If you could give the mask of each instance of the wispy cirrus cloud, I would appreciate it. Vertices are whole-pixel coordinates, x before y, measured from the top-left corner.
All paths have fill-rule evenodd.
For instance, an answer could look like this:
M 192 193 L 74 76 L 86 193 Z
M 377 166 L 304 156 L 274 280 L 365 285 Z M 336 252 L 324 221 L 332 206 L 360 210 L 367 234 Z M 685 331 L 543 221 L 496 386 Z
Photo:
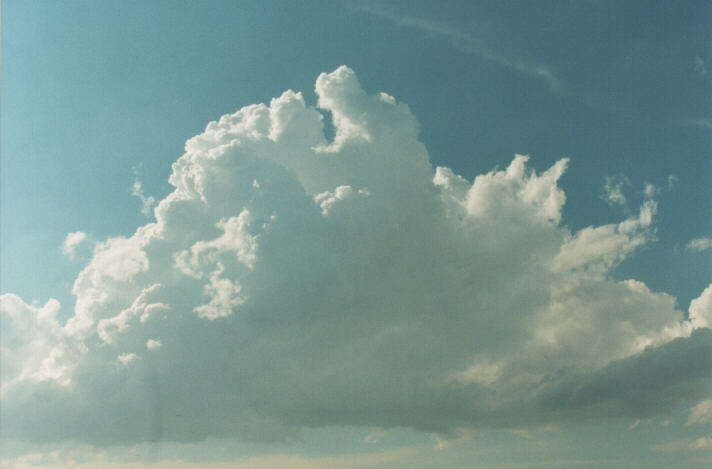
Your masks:
M 703 128 L 712 130 L 712 119 L 708 118 L 701 118 L 699 119 L 690 119 L 685 122 L 689 125 L 690 125 Z
M 549 66 L 532 62 L 521 58 L 505 54 L 499 51 L 480 34 L 476 32 L 464 30 L 453 24 L 396 12 L 379 4 L 356 3 L 349 6 L 353 9 L 390 22 L 396 26 L 415 30 L 431 36 L 449 41 L 455 47 L 463 52 L 473 55 L 502 67 L 533 77 L 545 83 L 551 92 L 558 92 L 561 88 L 561 81 L 554 73 Z
M 712 437 L 700 437 L 695 439 L 685 439 L 677 440 L 666 443 L 656 444 L 651 447 L 652 450 L 658 452 L 681 452 L 685 453 L 687 452 L 712 449 Z

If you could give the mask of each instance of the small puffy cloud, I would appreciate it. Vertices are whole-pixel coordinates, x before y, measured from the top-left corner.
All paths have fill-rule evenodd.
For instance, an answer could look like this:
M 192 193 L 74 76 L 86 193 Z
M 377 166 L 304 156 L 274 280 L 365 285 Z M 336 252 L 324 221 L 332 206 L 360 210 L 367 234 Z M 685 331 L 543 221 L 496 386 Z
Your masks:
M 146 348 L 149 350 L 154 350 L 159 349 L 162 345 L 161 340 L 149 339 L 146 343 Z
M 168 179 L 174 190 L 155 205 L 155 219 L 128 235 L 97 242 L 93 255 L 74 282 L 75 308 L 65 324 L 55 320 L 60 305 L 52 299 L 43 307 L 31 306 L 13 294 L 1 296 L 3 434 L 10 438 L 35 441 L 69 440 L 111 444 L 166 440 L 197 441 L 213 436 L 265 441 L 298 437 L 302 428 L 361 425 L 377 428 L 406 427 L 443 434 L 483 427 L 518 427 L 627 418 L 632 422 L 671 411 L 676 405 L 705 401 L 712 377 L 712 333 L 709 329 L 708 290 L 690 304 L 689 321 L 670 295 L 652 291 L 638 279 L 618 280 L 612 276 L 617 265 L 654 237 L 656 203 L 648 197 L 637 211 L 616 223 L 571 231 L 561 219 L 566 196 L 558 184 L 570 162 L 565 158 L 538 172 L 526 156 L 517 155 L 504 167 L 469 179 L 443 167 L 433 169 L 425 146 L 418 140 L 418 124 L 408 106 L 387 95 L 365 93 L 352 70 L 342 67 L 317 79 L 318 108 L 306 104 L 301 94 L 290 90 L 268 103 L 247 106 L 208 124 L 204 132 L 188 140 Z M 336 129 L 332 142 L 325 137 L 322 112 L 330 112 Z M 625 183 L 612 183 L 610 195 Z
M 119 355 L 118 355 L 117 359 L 122 365 L 126 366 L 130 363 L 137 359 L 139 357 L 134 353 L 123 353 Z
M 141 213 L 146 216 L 150 216 L 152 209 L 156 203 L 155 197 L 151 196 L 145 196 L 142 183 L 137 179 L 135 179 L 131 189 L 131 195 L 137 197 L 141 202 Z
M 629 180 L 623 176 L 618 176 L 614 177 L 606 177 L 605 181 L 604 192 L 602 196 L 603 200 L 611 206 L 617 206 L 626 207 L 627 203 L 626 198 L 623 192 L 623 187 L 630 184 Z
M 701 437 L 689 443 L 689 448 L 693 450 L 703 450 L 712 449 L 712 437 Z
M 675 186 L 677 183 L 679 179 L 676 175 L 669 175 L 667 180 L 668 184 L 668 190 L 672 190 Z
M 62 245 L 62 253 L 71 259 L 75 256 L 75 252 L 78 246 L 82 243 L 87 239 L 87 234 L 78 230 L 77 232 L 72 232 L 67 235 Z
M 708 237 L 700 237 L 691 240 L 687 243 L 686 248 L 688 250 L 700 252 L 708 249 L 712 248 L 712 238 Z
M 712 399 L 706 399 L 699 402 L 693 407 L 687 420 L 685 425 L 704 424 L 712 424 Z
M 649 183 L 646 183 L 644 187 L 643 193 L 646 198 L 651 198 L 658 194 L 660 191 L 660 189 L 654 185 Z
M 696 73 L 701 76 L 705 76 L 707 75 L 707 71 L 706 66 L 704 59 L 700 57 L 696 57 L 694 62 L 694 66 L 693 68 L 695 72 Z

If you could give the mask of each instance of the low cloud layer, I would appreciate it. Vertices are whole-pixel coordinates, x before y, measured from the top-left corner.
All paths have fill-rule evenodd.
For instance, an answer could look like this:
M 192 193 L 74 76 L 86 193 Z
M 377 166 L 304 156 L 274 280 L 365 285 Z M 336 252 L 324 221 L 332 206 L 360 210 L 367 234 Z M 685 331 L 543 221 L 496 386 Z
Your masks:
M 708 398 L 712 376 L 712 306 L 709 287 L 691 306 L 688 320 L 670 295 L 652 292 L 639 280 L 615 281 L 610 274 L 620 262 L 653 237 L 656 203 L 647 198 L 636 214 L 618 223 L 570 231 L 560 217 L 566 197 L 557 184 L 569 163 L 565 158 L 539 174 L 529 167 L 528 157 L 517 155 L 507 167 L 468 180 L 443 167 L 433 169 L 409 107 L 386 94 L 366 95 L 350 68 L 342 67 L 317 79 L 318 107 L 331 113 L 336 132 L 332 142 L 325 140 L 321 111 L 305 104 L 302 94 L 289 91 L 267 104 L 251 105 L 209 124 L 203 133 L 189 140 L 169 179 L 175 190 L 154 207 L 155 221 L 138 228 L 133 236 L 111 238 L 96 244 L 92 258 L 74 282 L 75 312 L 65 324 L 57 321 L 58 301 L 34 307 L 11 293 L 2 296 L 2 429 L 4 437 L 37 441 L 78 440 L 100 445 L 165 440 L 196 441 L 212 435 L 264 441 L 294 437 L 301 428 L 331 425 L 404 426 L 443 434 L 461 428 L 535 425 L 565 422 L 647 417 Z

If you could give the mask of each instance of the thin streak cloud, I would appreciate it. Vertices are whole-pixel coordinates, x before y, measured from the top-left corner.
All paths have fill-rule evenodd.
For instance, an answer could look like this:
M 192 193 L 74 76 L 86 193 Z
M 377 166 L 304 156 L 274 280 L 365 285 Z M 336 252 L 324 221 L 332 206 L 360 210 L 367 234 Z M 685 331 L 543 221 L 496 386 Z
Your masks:
M 464 31 L 456 26 L 445 22 L 408 15 L 396 13 L 385 8 L 368 5 L 359 4 L 350 6 L 355 10 L 386 20 L 399 27 L 416 30 L 425 34 L 447 40 L 455 47 L 463 52 L 474 55 L 483 60 L 491 62 L 497 65 L 535 78 L 544 82 L 552 93 L 558 93 L 561 89 L 561 82 L 548 66 L 527 61 L 506 55 L 498 51 L 477 34 L 469 31 Z
M 704 119 L 691 119 L 687 121 L 688 124 L 694 126 L 700 127 L 706 129 L 712 130 L 712 119 L 708 119 L 702 118 Z

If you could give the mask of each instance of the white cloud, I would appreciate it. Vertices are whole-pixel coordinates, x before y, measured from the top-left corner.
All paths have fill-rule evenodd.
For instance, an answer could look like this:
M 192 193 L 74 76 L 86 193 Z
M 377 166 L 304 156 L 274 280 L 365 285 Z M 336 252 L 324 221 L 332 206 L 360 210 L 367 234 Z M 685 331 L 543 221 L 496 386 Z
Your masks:
M 503 370 L 502 364 L 490 362 L 479 362 L 475 361 L 470 367 L 461 372 L 456 373 L 453 377 L 456 381 L 467 383 L 476 383 L 487 386 L 493 387 L 497 382 L 501 376 Z
M 225 270 L 222 264 L 218 263 L 218 268 L 210 274 L 210 280 L 204 287 L 204 291 L 203 295 L 210 298 L 209 302 L 195 307 L 193 310 L 199 317 L 212 320 L 229 316 L 233 313 L 233 309 L 239 306 L 244 302 L 244 298 L 240 296 L 241 287 L 239 284 L 221 276 Z
M 117 361 L 119 361 L 122 365 L 126 366 L 130 363 L 137 359 L 139 357 L 134 353 L 123 353 L 117 356 Z
M 160 288 L 160 284 L 153 284 L 142 290 L 138 296 L 133 302 L 130 307 L 123 309 L 118 315 L 108 318 L 102 319 L 97 322 L 97 334 L 105 343 L 112 343 L 116 335 L 122 333 L 129 326 L 129 322 L 138 315 L 141 323 L 145 322 L 153 312 L 169 309 L 169 306 L 161 302 L 151 303 L 147 303 L 147 298 Z
M 705 76 L 707 75 L 707 71 L 704 59 L 703 60 L 700 56 L 695 58 L 694 67 L 694 71 L 701 76 Z
M 712 119 L 707 118 L 704 118 L 700 119 L 691 119 L 687 121 L 690 124 L 694 126 L 700 127 L 707 130 L 712 129 Z
M 174 259 L 176 268 L 185 274 L 198 278 L 202 277 L 201 268 L 206 262 L 213 261 L 219 253 L 234 251 L 238 261 L 251 270 L 255 261 L 258 237 L 249 234 L 250 213 L 247 209 L 243 209 L 238 216 L 220 220 L 214 225 L 224 233 L 211 241 L 199 241 L 192 245 L 189 250 L 184 250 L 175 254 Z
M 708 237 L 699 237 L 701 238 L 696 238 L 688 242 L 685 249 L 700 252 L 712 248 L 712 238 Z
M 584 228 L 562 245 L 560 251 L 553 260 L 553 267 L 558 271 L 563 271 L 575 269 L 602 274 L 609 271 L 637 247 L 647 242 L 650 236 L 649 228 L 657 207 L 654 201 L 646 201 L 641 208 L 638 217 L 630 218 L 618 224 Z
M 146 348 L 149 350 L 155 350 L 161 348 L 162 344 L 160 340 L 150 339 L 146 342 Z
M 698 402 L 692 409 L 686 423 L 687 426 L 697 424 L 712 424 L 712 399 L 705 399 L 705 400 Z
M 399 27 L 412 29 L 437 38 L 442 38 L 448 41 L 455 47 L 466 53 L 475 55 L 479 58 L 509 69 L 532 77 L 544 82 L 553 93 L 560 89 L 560 81 L 548 66 L 535 63 L 498 52 L 494 43 L 486 43 L 482 34 L 463 30 L 452 24 L 431 19 L 396 13 L 385 8 L 360 3 L 352 6 L 357 10 L 388 21 Z M 482 30 L 488 29 L 485 25 Z
M 621 175 L 616 177 L 606 177 L 604 189 L 604 193 L 602 197 L 609 205 L 613 206 L 618 205 L 625 208 L 627 205 L 626 199 L 623 193 L 623 186 L 630 184 L 629 180 Z
M 691 301 L 689 309 L 689 318 L 693 327 L 712 328 L 712 283 L 701 293 L 699 297 Z
M 78 246 L 87 239 L 86 233 L 80 231 L 68 233 L 62 245 L 62 251 L 65 255 L 71 259 L 75 257 L 75 252 Z
M 341 201 L 349 199 L 356 195 L 361 196 L 366 196 L 370 195 L 367 189 L 363 188 L 355 192 L 351 186 L 343 185 L 335 188 L 333 192 L 327 191 L 321 193 L 314 196 L 314 200 L 321 208 L 322 214 L 326 216 L 334 205 Z
M 651 198 L 655 196 L 660 192 L 660 188 L 659 188 L 652 184 L 648 183 L 646 183 L 644 187 L 643 195 L 647 198 Z
M 131 194 L 136 197 L 141 201 L 141 213 L 146 216 L 150 216 L 152 209 L 156 203 L 155 197 L 151 196 L 146 197 L 143 190 L 143 185 L 137 178 L 132 185 Z
M 17 384 L 25 381 L 34 382 L 54 381 L 62 385 L 69 384 L 69 379 L 66 375 L 67 370 L 62 360 L 65 349 L 62 343 L 63 331 L 56 317 L 61 305 L 52 298 L 42 307 L 26 305 L 17 295 L 5 294 L 0 297 L 1 324 L 0 331 L 0 355 L 2 375 L 1 386 L 2 394 Z
M 676 175 L 669 175 L 668 178 L 668 190 L 672 190 L 675 186 L 677 183 L 679 179 Z
M 701 437 L 689 443 L 689 448 L 693 450 L 701 450 L 712 449 L 712 437 Z
M 670 295 L 650 291 L 641 281 L 613 279 L 615 266 L 653 238 L 656 202 L 646 199 L 637 214 L 611 225 L 590 226 L 574 232 L 561 223 L 565 194 L 558 184 L 569 162 L 564 158 L 540 173 L 529 168 L 527 156 L 517 155 L 507 167 L 468 180 L 447 168 L 432 169 L 425 146 L 417 140 L 418 124 L 406 104 L 363 92 L 353 71 L 345 67 L 317 79 L 318 104 L 333 115 L 336 131 L 333 143 L 324 138 L 322 115 L 295 91 L 219 118 L 186 144 L 186 152 L 173 165 L 169 180 L 175 190 L 155 206 L 155 222 L 139 227 L 133 235 L 98 242 L 93 257 L 74 281 L 75 309 L 64 325 L 54 318 L 60 306 L 53 299 L 41 308 L 27 305 L 15 295 L 2 296 L 3 432 L 10 437 L 40 441 L 69 439 L 103 445 L 168 439 L 194 442 L 210 436 L 235 436 L 252 441 L 296 438 L 301 428 L 333 425 L 400 426 L 435 432 L 490 426 L 542 425 L 626 417 L 632 421 L 672 410 L 679 402 L 700 402 L 710 377 L 712 340 L 704 294 L 691 304 L 688 322 Z

